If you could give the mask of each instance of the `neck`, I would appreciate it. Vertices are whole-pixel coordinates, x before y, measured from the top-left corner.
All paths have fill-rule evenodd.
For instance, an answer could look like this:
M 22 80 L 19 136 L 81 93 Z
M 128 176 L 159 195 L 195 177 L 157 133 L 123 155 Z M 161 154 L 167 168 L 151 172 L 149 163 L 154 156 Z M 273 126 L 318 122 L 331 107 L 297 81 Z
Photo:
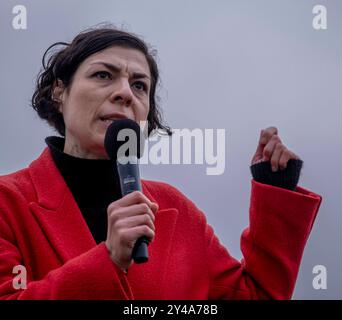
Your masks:
M 70 139 L 65 138 L 65 141 L 64 148 L 63 152 L 71 156 L 84 159 L 98 159 L 107 160 L 109 159 L 107 155 L 96 154 L 96 153 L 89 150 L 87 150 L 83 148 L 75 141 L 70 141 Z

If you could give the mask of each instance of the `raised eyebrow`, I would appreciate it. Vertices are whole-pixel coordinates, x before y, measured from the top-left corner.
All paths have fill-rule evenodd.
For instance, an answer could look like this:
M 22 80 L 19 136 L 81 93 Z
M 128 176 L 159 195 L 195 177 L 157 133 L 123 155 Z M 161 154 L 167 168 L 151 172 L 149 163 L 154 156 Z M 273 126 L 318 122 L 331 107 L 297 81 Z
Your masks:
M 109 69 L 110 70 L 115 73 L 120 73 L 121 69 L 121 68 L 112 64 L 107 63 L 103 62 L 96 62 L 91 64 L 91 65 L 98 64 L 102 65 Z M 133 73 L 133 78 L 136 79 L 142 79 L 144 78 L 150 80 L 150 77 L 143 73 Z

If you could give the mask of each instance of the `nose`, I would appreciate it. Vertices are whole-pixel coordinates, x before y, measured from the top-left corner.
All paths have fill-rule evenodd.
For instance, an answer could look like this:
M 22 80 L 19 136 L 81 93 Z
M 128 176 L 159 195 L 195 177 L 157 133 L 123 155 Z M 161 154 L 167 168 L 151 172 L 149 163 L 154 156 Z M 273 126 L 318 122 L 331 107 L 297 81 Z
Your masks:
M 115 85 L 113 92 L 110 98 L 111 102 L 118 103 L 124 106 L 129 106 L 132 104 L 133 96 L 131 88 L 129 82 L 125 79 L 121 79 L 123 80 L 117 82 Z

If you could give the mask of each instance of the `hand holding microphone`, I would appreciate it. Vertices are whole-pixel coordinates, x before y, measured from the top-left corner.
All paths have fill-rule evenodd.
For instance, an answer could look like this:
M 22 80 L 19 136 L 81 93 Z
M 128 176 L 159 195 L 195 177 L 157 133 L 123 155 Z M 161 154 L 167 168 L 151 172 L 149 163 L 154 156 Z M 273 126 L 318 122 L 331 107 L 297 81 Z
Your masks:
M 156 203 L 152 203 L 148 198 L 139 191 L 135 191 L 114 202 L 109 205 L 107 210 L 108 218 L 108 224 L 106 246 L 110 254 L 112 261 L 118 265 L 122 269 L 127 270 L 132 264 L 132 254 L 136 241 L 143 236 L 146 237 L 149 242 L 153 241 L 155 226 L 154 228 L 155 213 L 158 209 L 158 205 Z
M 126 270 L 132 265 L 132 258 L 137 263 L 142 263 L 148 261 L 148 243 L 154 239 L 154 215 L 158 209 L 158 205 L 150 201 L 141 191 L 141 187 L 138 160 L 141 156 L 143 145 L 142 133 L 138 124 L 132 120 L 124 119 L 115 121 L 108 127 L 105 138 L 104 144 L 107 152 L 110 158 L 113 162 L 114 170 L 118 170 L 120 180 L 121 190 L 123 198 L 116 201 L 110 204 L 107 210 L 108 216 L 108 224 L 106 246 L 110 253 L 111 259 L 122 269 Z

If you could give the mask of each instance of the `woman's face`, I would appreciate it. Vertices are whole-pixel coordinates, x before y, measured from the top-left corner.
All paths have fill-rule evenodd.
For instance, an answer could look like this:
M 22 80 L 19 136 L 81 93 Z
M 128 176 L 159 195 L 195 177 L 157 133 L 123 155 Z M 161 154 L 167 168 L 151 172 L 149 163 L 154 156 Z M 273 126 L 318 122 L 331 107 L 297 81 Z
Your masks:
M 108 158 L 104 148 L 104 136 L 111 121 L 104 121 L 103 118 L 117 119 L 125 117 L 137 122 L 146 121 L 149 110 L 149 95 L 151 84 L 151 76 L 149 66 L 143 53 L 137 50 L 125 48 L 118 46 L 113 46 L 90 56 L 81 63 L 74 75 L 69 92 L 63 88 L 60 81 L 54 90 L 54 98 L 60 101 L 60 111 L 63 115 L 65 126 L 65 143 L 64 152 L 77 157 L 93 159 L 104 159 Z

